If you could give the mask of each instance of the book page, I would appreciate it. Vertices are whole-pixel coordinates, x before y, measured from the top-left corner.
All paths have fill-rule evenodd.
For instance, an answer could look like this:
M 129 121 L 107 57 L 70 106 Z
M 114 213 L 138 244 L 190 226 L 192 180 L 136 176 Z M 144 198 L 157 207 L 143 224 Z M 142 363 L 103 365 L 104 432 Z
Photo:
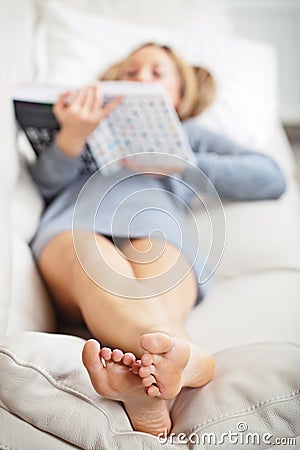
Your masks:
M 177 114 L 167 94 L 162 86 L 157 83 L 145 83 L 121 81 L 107 81 L 99 83 L 103 94 L 103 105 L 117 96 L 123 96 L 121 103 L 103 120 L 87 140 L 87 146 L 96 166 L 101 169 L 107 174 L 118 169 L 119 165 L 115 163 L 109 167 L 109 163 L 123 157 L 134 154 L 136 162 L 153 166 L 170 166 L 179 167 L 187 161 L 195 163 L 195 156 L 190 147 Z M 16 116 L 37 154 L 44 150 L 50 143 L 59 127 L 52 110 L 52 106 L 56 101 L 59 95 L 69 89 L 64 86 L 27 83 L 16 87 L 14 94 L 14 100 Z

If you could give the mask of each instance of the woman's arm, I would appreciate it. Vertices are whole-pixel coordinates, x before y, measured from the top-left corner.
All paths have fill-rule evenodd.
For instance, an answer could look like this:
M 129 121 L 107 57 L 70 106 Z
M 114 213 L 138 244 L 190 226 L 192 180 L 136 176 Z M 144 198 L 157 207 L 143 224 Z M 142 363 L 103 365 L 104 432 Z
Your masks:
M 286 186 L 285 178 L 277 163 L 271 158 L 263 154 L 249 150 L 235 143 L 229 139 L 204 129 L 193 121 L 187 121 L 184 126 L 188 136 L 190 144 L 196 155 L 198 168 L 208 177 L 215 187 L 220 197 L 225 199 L 246 200 L 253 200 L 276 199 L 280 197 L 285 190 Z M 204 181 L 200 179 L 198 171 L 191 168 L 185 171 L 183 178 L 189 185 L 195 189 L 203 189 Z
M 84 150 L 87 138 L 92 131 L 97 127 L 101 120 L 109 114 L 120 102 L 121 98 L 116 98 L 101 108 L 101 93 L 97 84 L 77 90 L 73 96 L 70 91 L 62 94 L 52 109 L 60 125 L 60 130 L 57 135 L 55 140 L 37 159 L 34 165 L 30 166 L 29 170 L 41 193 L 48 202 L 63 189 L 67 187 L 79 174 L 81 163 L 80 157 Z
M 58 146 L 56 140 L 37 158 L 34 164 L 29 166 L 30 173 L 44 199 L 48 202 L 52 199 L 78 176 L 81 164 L 81 160 L 80 156 L 74 157 L 70 157 L 64 154 Z

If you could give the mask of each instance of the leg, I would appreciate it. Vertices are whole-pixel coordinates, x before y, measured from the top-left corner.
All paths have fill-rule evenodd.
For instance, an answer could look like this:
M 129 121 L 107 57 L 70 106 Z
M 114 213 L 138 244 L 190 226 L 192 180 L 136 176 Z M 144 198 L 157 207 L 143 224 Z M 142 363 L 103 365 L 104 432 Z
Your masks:
M 184 334 L 186 333 L 182 325 L 184 320 L 194 305 L 198 294 L 196 278 L 188 262 L 185 257 L 178 248 L 169 243 L 165 247 L 163 252 L 159 258 L 154 258 L 159 252 L 160 242 L 154 239 L 150 243 L 149 239 L 131 239 L 131 243 L 127 241 L 121 248 L 123 253 L 127 259 L 129 259 L 136 278 L 145 280 L 150 278 L 154 278 L 154 283 L 157 284 L 156 277 L 162 273 L 167 273 L 172 266 L 176 261 L 177 270 L 173 272 L 171 280 L 166 277 L 165 282 L 166 286 L 162 286 L 161 290 L 165 292 L 158 297 L 162 301 L 170 316 L 173 322 L 179 326 Z M 177 280 L 182 280 L 177 284 Z M 148 263 L 147 260 L 153 260 Z
M 90 233 L 80 233 L 80 254 L 88 273 L 102 277 L 111 277 L 112 273 L 99 259 L 98 250 L 105 260 L 109 261 L 115 272 L 123 275 L 121 290 L 128 293 L 128 280 L 135 280 L 136 293 L 141 299 L 121 298 L 106 290 L 92 281 L 79 263 L 74 249 L 72 235 L 68 232 L 54 238 L 43 251 L 40 260 L 40 267 L 43 275 L 59 306 L 65 314 L 80 314 L 94 336 L 111 347 L 117 347 L 131 352 L 144 359 L 142 373 L 144 386 L 149 388 L 149 394 L 157 394 L 150 374 L 145 374 L 154 364 L 156 371 L 156 378 L 164 398 L 172 398 L 179 392 L 182 386 L 199 387 L 211 380 L 213 369 L 212 358 L 189 344 L 186 340 L 186 334 L 180 319 L 180 314 L 184 316 L 195 300 L 195 282 L 190 296 L 185 289 L 184 297 L 189 303 L 188 309 L 182 307 L 182 286 L 178 284 L 162 297 L 144 298 L 149 292 L 141 278 L 134 278 L 138 269 L 121 256 L 111 242 L 101 236 L 97 237 L 98 248 L 95 252 L 94 236 Z M 163 256 L 150 264 L 143 264 L 143 278 L 151 278 L 153 274 L 168 269 L 169 261 Z M 167 363 L 174 374 L 173 380 L 168 378 L 168 389 L 164 380 L 164 367 Z M 163 331 L 163 336 L 170 340 L 166 351 L 166 343 L 158 344 L 161 340 L 161 335 Z M 181 357 L 174 363 L 176 353 Z M 152 270 L 147 272 L 148 265 Z M 172 298 L 172 308 L 169 307 Z M 165 353 L 164 359 L 160 356 Z
M 142 281 L 136 280 L 136 292 L 140 295 L 140 299 L 121 298 L 103 289 L 91 280 L 78 261 L 74 246 L 71 232 L 66 232 L 57 236 L 50 241 L 41 254 L 39 264 L 41 272 L 52 294 L 59 312 L 63 315 L 78 320 L 83 319 L 93 335 L 102 342 L 111 347 L 115 347 L 132 352 L 140 357 L 143 352 L 139 342 L 139 337 L 143 334 L 150 331 L 162 331 L 172 334 L 183 334 L 182 327 L 178 327 L 170 313 L 157 298 L 143 299 L 145 292 Z M 128 291 L 127 280 L 131 281 L 136 278 L 132 266 L 120 254 L 115 248 L 113 244 L 102 236 L 97 236 L 97 245 L 105 259 L 109 262 L 116 272 L 122 274 L 123 292 Z M 92 234 L 82 232 L 80 253 L 85 259 L 84 264 L 89 267 L 89 273 L 97 272 L 104 277 L 112 276 L 111 272 L 107 273 L 105 265 L 99 267 L 99 260 L 95 252 L 95 247 Z M 110 326 L 112 317 L 114 326 Z
M 209 356 L 201 352 L 193 345 L 188 344 L 182 340 L 189 340 L 187 331 L 182 323 L 193 306 L 197 295 L 197 286 L 194 273 L 190 269 L 189 264 L 178 248 L 170 244 L 165 247 L 164 252 L 160 258 L 156 259 L 152 256 L 158 253 L 157 247 L 161 244 L 154 240 L 150 244 L 149 239 L 135 239 L 126 243 L 122 248 L 123 253 L 130 259 L 136 278 L 143 279 L 152 278 L 168 270 L 175 260 L 179 262 L 177 276 L 178 280 L 183 274 L 188 274 L 178 285 L 161 295 L 160 300 L 169 313 L 173 324 L 176 324 L 176 333 L 167 335 L 163 333 L 147 333 L 141 337 L 140 342 L 144 352 L 142 356 L 142 367 L 139 372 L 145 386 L 149 394 L 154 396 L 158 395 L 164 398 L 173 398 L 180 390 L 182 386 L 199 387 L 206 383 L 211 378 L 214 371 L 214 362 Z M 205 380 L 204 373 L 198 368 L 203 365 L 208 369 L 206 374 L 209 378 Z M 147 258 L 154 262 L 147 263 Z M 139 251 L 139 255 L 135 254 L 135 250 Z M 155 376 L 155 381 L 150 377 Z
M 136 314 L 129 314 L 120 299 L 116 298 L 116 305 L 108 306 L 113 299 L 90 280 L 78 262 L 74 249 L 71 233 L 67 232 L 56 237 L 49 243 L 42 253 L 40 259 L 40 269 L 56 303 L 57 308 L 60 313 L 77 321 L 86 317 L 86 322 L 97 338 L 106 341 L 112 346 L 140 348 L 139 343 L 139 335 L 149 327 L 154 327 L 156 322 L 154 318 L 143 324 L 130 320 L 136 318 Z M 85 343 L 82 356 L 83 362 L 88 371 L 92 384 L 97 392 L 107 398 L 122 401 L 125 409 L 135 430 L 146 432 L 156 435 L 170 431 L 171 423 L 167 401 L 149 397 L 146 393 L 138 373 L 141 363 L 134 362 L 136 357 L 128 353 L 124 355 L 120 349 L 112 352 L 106 348 L 100 349 L 98 341 L 90 340 Z M 111 243 L 102 236 L 98 236 L 97 240 L 102 251 L 107 253 L 111 262 L 119 272 L 127 276 L 134 276 L 132 270 L 125 260 L 121 259 Z M 82 238 L 83 245 L 90 245 L 87 235 L 83 233 Z M 126 327 L 126 320 L 129 320 L 130 327 Z M 105 360 L 105 368 L 101 362 L 101 358 Z M 141 314 L 141 323 L 146 315 Z M 166 324 L 161 323 L 162 330 Z M 139 303 L 132 301 L 135 306 Z

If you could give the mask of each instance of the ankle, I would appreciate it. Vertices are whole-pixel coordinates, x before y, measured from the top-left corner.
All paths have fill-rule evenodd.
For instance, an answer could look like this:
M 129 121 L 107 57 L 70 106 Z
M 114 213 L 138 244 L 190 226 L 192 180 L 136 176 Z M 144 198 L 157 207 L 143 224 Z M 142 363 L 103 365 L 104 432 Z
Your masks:
M 169 434 L 172 426 L 172 424 L 168 408 L 168 402 L 164 400 L 156 399 L 151 399 L 151 407 L 150 405 L 146 408 L 142 407 L 138 409 L 136 403 L 132 405 L 125 402 L 124 407 L 130 419 L 132 426 L 135 431 L 139 431 L 148 433 L 157 436 L 163 433 L 167 436 Z

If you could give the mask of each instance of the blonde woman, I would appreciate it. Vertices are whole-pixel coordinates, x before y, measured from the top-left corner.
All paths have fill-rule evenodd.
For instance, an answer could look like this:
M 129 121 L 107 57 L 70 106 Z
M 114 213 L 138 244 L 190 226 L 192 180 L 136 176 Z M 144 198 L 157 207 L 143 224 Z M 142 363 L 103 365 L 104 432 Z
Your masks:
M 187 229 L 183 208 L 173 201 L 171 190 L 166 188 L 166 177 L 146 175 L 143 166 L 127 162 L 119 178 L 115 175 L 94 177 L 92 168 L 88 174 L 84 168 L 84 148 L 87 137 L 110 111 L 117 106 L 119 99 L 102 108 L 99 87 L 95 84 L 78 90 L 66 105 L 67 93 L 61 95 L 53 109 L 60 126 L 55 140 L 30 169 L 33 177 L 48 204 L 32 243 L 32 249 L 43 277 L 51 293 L 59 315 L 72 321 L 84 322 L 95 338 L 87 341 L 84 347 L 82 358 L 95 390 L 104 397 L 122 402 L 134 429 L 156 435 L 171 430 L 169 403 L 184 387 L 200 388 L 212 379 L 214 371 L 213 357 L 190 343 L 183 321 L 191 309 L 204 295 L 206 287 L 197 283 L 202 261 L 191 262 L 190 250 L 194 244 L 187 239 L 181 247 L 179 237 L 164 211 L 176 216 L 183 230 Z M 149 43 L 140 47 L 105 73 L 102 79 L 125 80 L 160 83 L 168 93 L 182 122 L 192 149 L 197 157 L 198 167 L 211 181 L 222 198 L 253 200 L 278 198 L 285 190 L 285 181 L 281 170 L 271 158 L 244 148 L 202 128 L 192 119 L 211 103 L 215 89 L 214 81 L 206 70 L 189 67 L 168 47 Z M 143 213 L 128 231 L 128 223 L 120 219 L 112 237 L 111 225 L 116 210 L 126 196 L 127 203 L 122 218 L 127 214 L 130 219 L 140 209 Z M 92 227 L 86 216 L 98 201 L 99 193 L 107 194 L 108 198 Z M 201 189 L 201 182 L 192 170 L 188 169 L 180 175 L 188 183 Z M 86 194 L 80 208 L 75 208 L 77 199 L 84 185 Z M 150 234 L 156 229 L 164 229 L 164 243 L 161 235 Z M 75 249 L 72 234 L 72 220 L 75 239 Z M 74 207 L 78 216 L 74 223 Z M 158 290 L 156 280 L 161 280 Z M 142 196 L 133 196 L 142 191 Z

